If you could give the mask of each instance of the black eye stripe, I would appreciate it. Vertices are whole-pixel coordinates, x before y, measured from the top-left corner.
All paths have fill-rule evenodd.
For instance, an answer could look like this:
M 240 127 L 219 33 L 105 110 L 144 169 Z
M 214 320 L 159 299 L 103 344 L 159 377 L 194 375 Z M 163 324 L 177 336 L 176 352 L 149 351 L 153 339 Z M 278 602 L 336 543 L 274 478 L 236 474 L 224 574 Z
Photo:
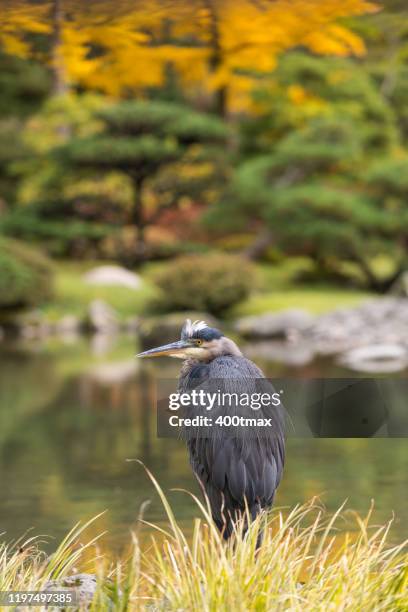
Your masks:
M 212 340 L 221 338 L 223 335 L 219 330 L 212 328 L 205 328 L 205 329 L 195 332 L 192 337 L 194 339 L 199 339 L 207 341 L 211 341 Z

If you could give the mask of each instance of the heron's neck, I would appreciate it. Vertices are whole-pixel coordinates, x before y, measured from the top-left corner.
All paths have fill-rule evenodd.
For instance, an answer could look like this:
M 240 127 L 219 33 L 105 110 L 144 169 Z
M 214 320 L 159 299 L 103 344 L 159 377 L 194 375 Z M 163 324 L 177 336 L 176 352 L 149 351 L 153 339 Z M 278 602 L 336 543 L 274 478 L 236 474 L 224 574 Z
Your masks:
M 188 357 L 183 363 L 182 368 L 182 372 L 186 373 L 193 367 L 200 364 L 206 364 L 221 356 L 238 356 L 242 357 L 242 354 L 237 345 L 231 339 L 224 337 L 220 339 L 212 342 L 207 345 L 205 354 L 201 357 Z
M 242 356 L 241 352 L 237 345 L 230 339 L 226 337 L 222 337 L 218 343 L 209 349 L 212 353 L 212 358 L 215 358 L 219 356 L 228 356 L 226 355 L 235 356 Z

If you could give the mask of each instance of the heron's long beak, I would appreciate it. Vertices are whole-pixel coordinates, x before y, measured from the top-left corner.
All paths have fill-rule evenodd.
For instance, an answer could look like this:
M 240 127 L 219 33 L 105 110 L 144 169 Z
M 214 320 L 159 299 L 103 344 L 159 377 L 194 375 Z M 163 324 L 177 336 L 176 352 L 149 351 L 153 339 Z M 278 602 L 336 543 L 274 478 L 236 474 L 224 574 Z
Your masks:
M 180 340 L 175 342 L 145 351 L 136 355 L 136 357 L 144 358 L 149 357 L 155 357 L 168 355 L 173 356 L 177 356 L 181 353 L 187 348 L 191 346 L 189 343 L 183 340 Z

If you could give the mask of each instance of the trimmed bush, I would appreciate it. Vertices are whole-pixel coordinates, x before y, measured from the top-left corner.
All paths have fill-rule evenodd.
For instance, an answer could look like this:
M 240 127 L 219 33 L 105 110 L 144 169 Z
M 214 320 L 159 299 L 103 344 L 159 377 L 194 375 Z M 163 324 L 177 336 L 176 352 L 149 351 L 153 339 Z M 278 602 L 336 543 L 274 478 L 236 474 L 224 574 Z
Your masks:
M 0 309 L 17 309 L 36 306 L 51 296 L 52 292 L 52 267 L 48 259 L 37 250 L 18 241 L 0 237 Z
M 154 278 L 161 292 L 157 305 L 161 310 L 166 312 L 188 310 L 203 311 L 218 315 L 247 297 L 254 283 L 255 269 L 250 263 L 237 256 L 221 254 L 212 254 L 208 255 L 197 255 L 183 256 L 175 259 Z

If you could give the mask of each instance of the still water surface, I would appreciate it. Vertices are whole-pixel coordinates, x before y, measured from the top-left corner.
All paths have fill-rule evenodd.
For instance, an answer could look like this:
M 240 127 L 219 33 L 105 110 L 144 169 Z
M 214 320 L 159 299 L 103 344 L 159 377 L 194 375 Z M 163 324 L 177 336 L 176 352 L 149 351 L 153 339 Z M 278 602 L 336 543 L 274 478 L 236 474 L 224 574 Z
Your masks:
M 178 374 L 179 362 L 168 359 L 142 363 L 132 359 L 137 347 L 131 338 L 110 339 L 96 338 L 68 341 L 54 340 L 39 344 L 0 344 L 0 532 L 9 541 L 30 530 L 30 534 L 45 534 L 58 540 L 77 522 L 106 511 L 91 530 L 90 535 L 107 530 L 103 546 L 118 552 L 126 545 L 130 529 L 135 527 L 141 504 L 150 498 L 151 503 L 146 512 L 146 520 L 159 523 L 164 520 L 164 512 L 141 465 L 128 459 L 139 459 L 151 470 L 166 492 L 178 487 L 198 492 L 182 441 L 157 438 L 154 405 L 155 384 L 158 377 L 170 378 Z M 377 523 L 388 520 L 395 512 L 394 536 L 397 541 L 408 536 L 408 441 L 404 439 L 292 439 L 288 439 L 286 472 L 276 498 L 276 506 L 292 506 L 319 495 L 329 510 L 335 510 L 347 497 L 349 508 L 365 513 L 374 497 Z M 278 364 L 259 362 L 268 376 L 351 376 L 327 361 L 300 368 L 289 368 Z M 169 492 L 177 518 L 188 532 L 191 528 L 193 517 L 199 513 L 188 495 L 178 492 Z

